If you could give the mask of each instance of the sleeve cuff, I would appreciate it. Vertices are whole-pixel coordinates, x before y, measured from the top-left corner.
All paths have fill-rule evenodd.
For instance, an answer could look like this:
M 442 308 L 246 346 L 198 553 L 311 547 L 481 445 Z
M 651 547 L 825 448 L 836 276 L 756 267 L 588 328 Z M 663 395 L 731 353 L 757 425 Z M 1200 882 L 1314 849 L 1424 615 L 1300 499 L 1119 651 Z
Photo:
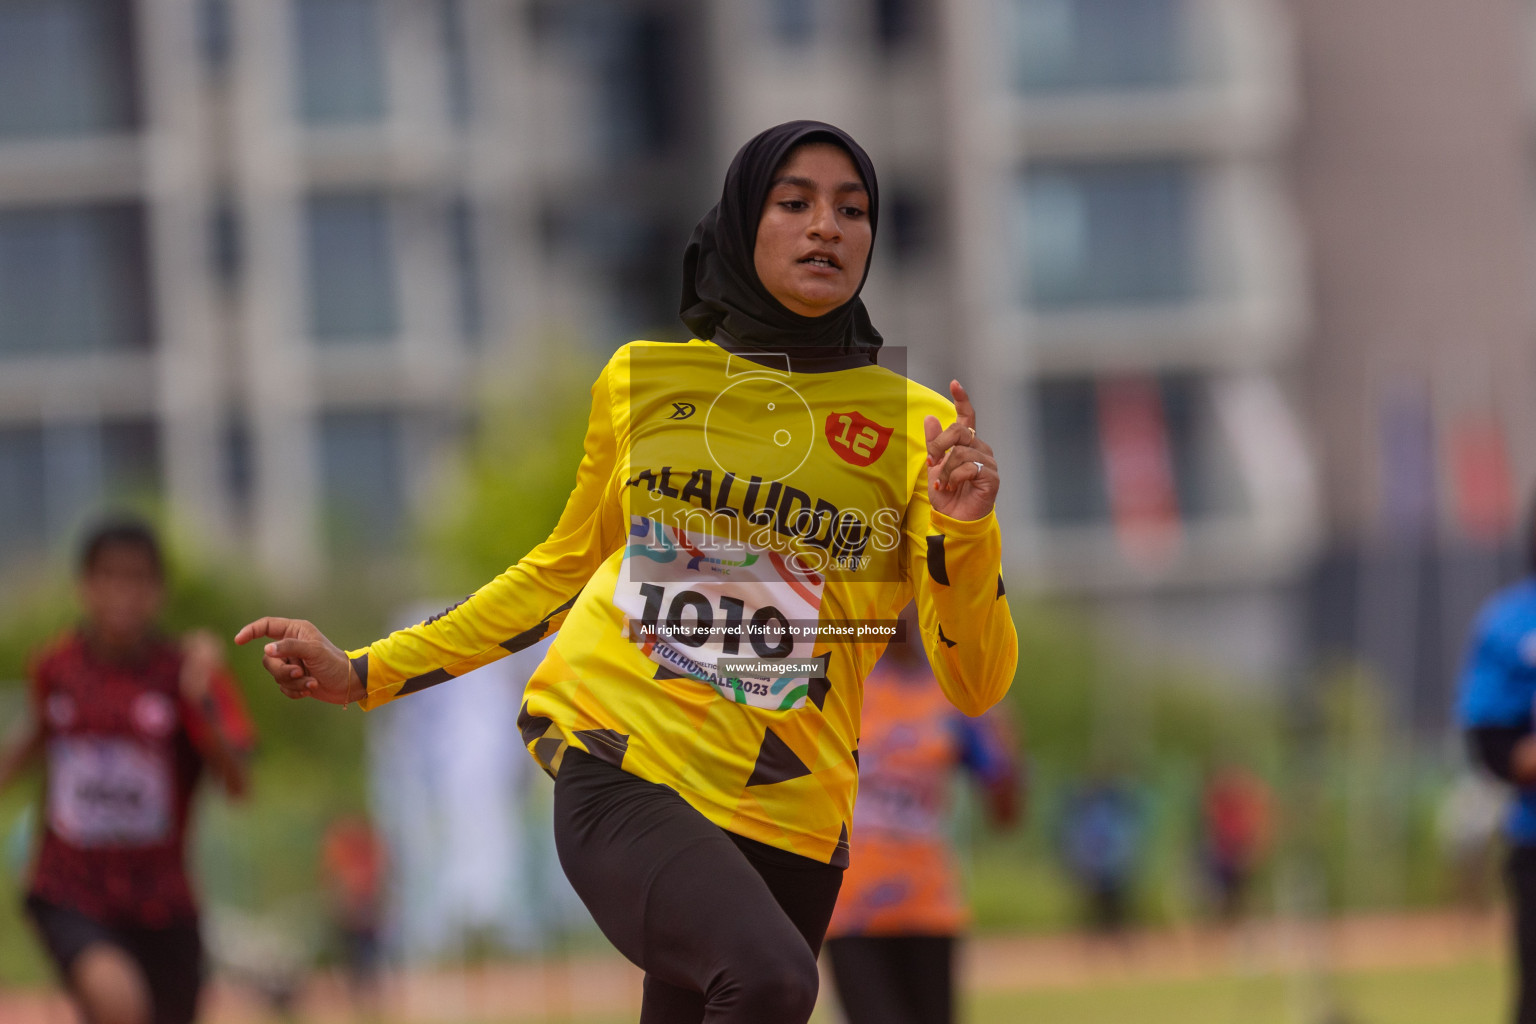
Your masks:
M 977 520 L 964 520 L 951 517 L 936 510 L 931 510 L 930 519 L 932 528 L 947 537 L 970 539 L 981 538 L 990 533 L 1001 532 L 994 509 L 984 517 Z

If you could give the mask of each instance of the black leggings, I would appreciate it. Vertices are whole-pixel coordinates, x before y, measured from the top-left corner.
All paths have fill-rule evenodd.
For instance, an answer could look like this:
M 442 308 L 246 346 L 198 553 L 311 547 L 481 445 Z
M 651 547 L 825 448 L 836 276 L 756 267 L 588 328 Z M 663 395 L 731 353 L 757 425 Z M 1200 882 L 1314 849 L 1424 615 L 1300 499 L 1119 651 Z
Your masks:
M 71 909 L 48 902 L 36 896 L 28 896 L 25 907 L 54 962 L 65 989 L 73 991 L 72 969 L 76 960 L 92 944 L 112 945 L 127 954 L 141 970 L 151 998 L 151 1020 L 156 1024 L 189 1024 L 195 1019 L 204 975 L 203 949 L 196 921 L 160 928 L 107 925 Z
M 1511 849 L 1507 865 L 1507 875 L 1511 895 L 1516 961 L 1516 993 L 1514 1019 L 1517 1024 L 1536 1024 L 1536 847 L 1517 845 Z
M 554 829 L 557 852 L 566 875 L 608 940 L 646 973 L 640 1024 L 805 1024 L 814 1009 L 819 981 L 816 959 L 841 883 L 843 870 L 729 833 L 707 820 L 669 787 L 653 784 L 570 747 L 564 756 L 555 786 Z
M 955 940 L 952 936 L 857 936 L 831 939 L 826 943 L 833 975 L 848 1024 L 951 1024 L 953 1017 L 953 964 Z

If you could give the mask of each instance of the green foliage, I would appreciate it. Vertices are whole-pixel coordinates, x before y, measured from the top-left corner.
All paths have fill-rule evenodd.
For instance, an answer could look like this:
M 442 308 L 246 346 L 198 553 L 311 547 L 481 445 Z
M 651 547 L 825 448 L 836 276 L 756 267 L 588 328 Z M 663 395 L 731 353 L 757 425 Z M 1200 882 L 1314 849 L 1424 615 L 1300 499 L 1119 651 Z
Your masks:
M 498 381 L 488 388 L 480 417 L 458 474 L 459 484 L 444 504 L 442 516 L 424 527 L 424 546 L 431 556 L 433 586 L 445 593 L 468 594 L 526 554 L 551 533 L 572 491 L 583 450 L 583 438 L 590 407 L 589 390 L 599 370 L 595 364 L 552 353 L 539 363 L 547 368 L 541 375 Z

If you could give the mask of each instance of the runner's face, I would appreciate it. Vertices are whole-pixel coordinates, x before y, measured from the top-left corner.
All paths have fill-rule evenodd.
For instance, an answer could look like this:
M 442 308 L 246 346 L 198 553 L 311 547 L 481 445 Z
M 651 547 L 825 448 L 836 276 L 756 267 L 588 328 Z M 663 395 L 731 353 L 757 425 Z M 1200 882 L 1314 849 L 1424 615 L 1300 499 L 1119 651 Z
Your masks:
M 813 317 L 824 315 L 851 300 L 862 281 L 872 242 L 872 230 L 868 215 L 869 197 L 850 155 L 834 144 L 818 143 L 797 147 L 776 175 L 762 210 L 754 252 L 754 265 L 760 281 L 773 297 L 793 313 Z
M 115 544 L 102 548 L 80 582 L 81 599 L 89 622 L 101 639 L 110 646 L 133 646 L 148 636 L 160 611 L 164 594 L 163 580 L 155 563 L 148 553 L 133 545 Z

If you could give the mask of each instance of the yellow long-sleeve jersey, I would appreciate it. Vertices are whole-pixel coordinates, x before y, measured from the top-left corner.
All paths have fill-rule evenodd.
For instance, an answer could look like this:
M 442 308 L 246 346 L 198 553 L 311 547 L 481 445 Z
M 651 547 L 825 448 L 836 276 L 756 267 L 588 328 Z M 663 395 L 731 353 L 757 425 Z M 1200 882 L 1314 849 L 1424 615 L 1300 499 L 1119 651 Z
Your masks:
M 349 654 L 367 690 L 366 709 L 473 670 L 559 630 L 549 654 L 527 685 L 519 726 L 532 756 L 553 776 L 571 745 L 676 792 L 721 828 L 825 863 L 844 864 L 856 784 L 862 681 L 898 628 L 898 611 L 916 596 L 922 640 L 946 697 L 966 714 L 978 714 L 1002 698 L 1014 674 L 1018 650 L 1000 573 L 1001 542 L 995 517 L 963 522 L 933 511 L 928 500 L 924 417 L 954 421 L 952 403 L 886 368 L 867 364 L 809 373 L 802 362 L 765 355 L 747 358 L 697 339 L 684 345 L 635 341 L 616 352 L 593 385 L 591 414 L 574 492 L 547 541 L 456 607 Z

